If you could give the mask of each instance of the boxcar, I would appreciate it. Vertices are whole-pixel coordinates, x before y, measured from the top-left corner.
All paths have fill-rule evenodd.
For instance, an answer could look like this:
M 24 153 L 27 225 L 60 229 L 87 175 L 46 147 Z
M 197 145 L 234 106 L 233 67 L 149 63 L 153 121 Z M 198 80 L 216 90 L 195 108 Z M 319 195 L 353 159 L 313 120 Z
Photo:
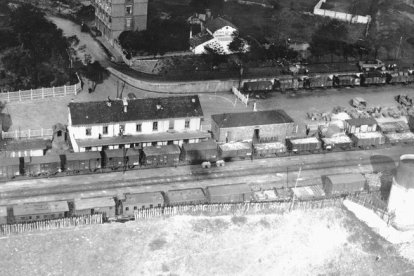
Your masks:
M 386 84 L 386 75 L 380 72 L 374 71 L 372 72 L 367 72 L 361 75 L 361 85 L 366 86 L 371 85 L 375 85 Z
M 303 83 L 301 82 L 296 78 L 289 76 L 290 77 L 278 78 L 280 79 L 275 79 L 274 84 L 274 89 L 276 90 L 283 91 L 281 92 L 288 90 L 296 90 L 300 88 L 302 88 L 301 85 L 301 83 L 303 87 Z
M 125 199 L 121 200 L 119 205 L 120 209 L 121 209 L 119 213 L 127 217 L 133 217 L 135 210 L 151 208 L 156 207 L 164 207 L 164 198 L 161 192 L 147 192 L 149 193 L 126 194 Z
M 208 202 L 203 190 L 204 189 L 198 188 L 193 188 L 193 189 L 171 190 L 167 192 L 167 199 L 168 205 L 173 206 L 178 205 L 199 204 L 204 204 Z
M 182 149 L 181 160 L 189 164 L 198 164 L 207 161 L 212 162 L 217 161 L 218 155 L 217 143 L 211 139 L 207 141 L 201 142 L 199 143 L 183 144 Z
M 69 153 L 65 154 L 65 158 L 63 158 L 64 162 L 63 163 L 64 170 L 68 172 L 80 172 L 87 171 L 94 172 L 101 168 L 101 164 L 102 160 L 100 152 L 96 151 L 88 151 L 90 152 Z
M 207 187 L 207 195 L 210 203 L 221 203 L 242 202 L 250 202 L 252 198 L 252 192 L 250 188 L 247 184 L 236 184 L 232 185 L 211 186 Z
M 103 197 L 99 198 L 93 198 L 75 199 L 74 204 L 73 215 L 78 216 L 90 215 L 97 214 L 102 214 L 104 218 L 108 219 L 111 218 L 115 218 L 115 202 L 114 198 L 110 197 Z
M 0 157 L 0 179 L 10 179 L 15 177 L 16 176 L 20 175 L 21 171 L 20 166 L 20 158 L 16 157 Z
M 250 158 L 252 154 L 252 144 L 248 142 L 233 142 L 231 143 L 227 143 L 219 145 L 219 153 L 222 159 L 226 161 L 241 159 Z
M 390 72 L 386 74 L 386 82 L 389 84 L 408 84 L 410 81 L 410 77 L 409 72 L 399 71 L 401 72 Z
M 30 157 L 30 162 L 25 164 L 25 174 L 28 175 L 32 176 L 47 175 L 52 175 L 57 173 L 61 171 L 61 160 L 59 155 L 47 155 L 43 156 L 36 156 Z
M 325 197 L 325 193 L 322 185 L 311 185 L 313 186 L 300 187 L 292 188 L 292 193 L 293 191 L 294 196 L 300 200 L 305 200 L 322 198 Z
M 44 220 L 56 219 L 65 217 L 67 212 L 69 211 L 68 204 L 66 201 L 53 201 L 51 202 L 46 202 L 30 203 L 18 205 L 13 206 L 13 222 L 18 223 L 23 223 Z
M 330 138 L 325 138 L 327 137 L 320 139 L 322 140 L 323 148 L 326 150 L 332 150 L 339 149 L 343 150 L 350 149 L 352 146 L 352 141 L 348 136 L 344 134 L 344 135 L 337 136 Z
M 245 82 L 243 85 L 243 91 L 244 93 L 261 92 L 271 92 L 273 88 L 273 83 L 270 81 L 255 81 L 251 82 Z
M 254 155 L 258 157 L 272 157 L 286 153 L 286 147 L 283 143 L 279 142 L 273 142 L 269 143 L 261 143 L 255 144 L 253 145 L 254 151 Z
M 369 149 L 372 147 L 378 147 L 385 144 L 385 137 L 379 132 L 368 132 L 364 133 L 355 133 L 351 135 L 351 138 L 353 142 L 355 147 L 357 147 L 365 149 Z
M 356 75 L 352 74 L 353 75 L 335 75 L 333 79 L 333 86 L 340 87 L 349 86 L 353 87 L 354 86 L 359 86 L 361 81 L 360 82 L 360 78 Z
M 365 177 L 361 174 L 340 174 L 336 175 L 332 175 L 322 176 L 323 187 L 325 192 L 327 196 L 338 195 L 344 195 L 354 193 L 363 192 L 366 187 L 366 181 Z
M 104 157 L 103 163 L 105 168 L 107 169 L 116 170 L 124 168 L 127 165 L 126 160 L 126 155 L 127 149 L 123 148 L 125 149 L 121 149 L 105 150 L 103 152 L 103 159 Z
M 287 146 L 288 150 L 295 153 L 308 152 L 316 152 L 320 150 L 321 148 L 321 142 L 315 137 L 310 137 L 306 138 L 288 138 L 286 141 Z
M 168 145 L 164 146 L 156 146 L 144 147 L 142 151 L 143 152 L 142 157 L 142 166 L 152 166 L 156 167 L 161 166 L 173 166 L 178 165 L 179 161 L 180 153 L 180 148 L 176 145 Z
M 333 86 L 333 76 L 331 75 L 310 75 L 304 79 L 304 83 L 303 85 L 305 89 L 324 88 L 328 88 Z
M 138 149 L 132 148 L 128 148 L 126 152 L 126 154 L 127 164 L 129 168 L 133 168 L 140 165 L 140 152 Z

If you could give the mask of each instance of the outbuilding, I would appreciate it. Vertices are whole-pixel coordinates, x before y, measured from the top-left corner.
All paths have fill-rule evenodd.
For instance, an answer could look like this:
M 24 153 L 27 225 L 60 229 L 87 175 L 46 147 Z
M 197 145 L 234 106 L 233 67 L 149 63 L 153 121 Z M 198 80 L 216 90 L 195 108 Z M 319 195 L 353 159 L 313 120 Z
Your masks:
M 293 119 L 282 110 L 267 110 L 265 111 L 259 111 L 236 113 L 228 113 L 212 115 L 211 129 L 213 138 L 220 143 L 226 143 L 234 141 L 242 141 L 263 140 L 284 141 L 287 135 L 289 136 L 296 131 L 296 128 Z
M 65 213 L 69 211 L 68 204 L 66 201 L 54 201 L 50 202 L 29 203 L 18 205 L 13 206 L 13 212 L 15 223 L 24 223 L 43 220 L 49 220 L 61 218 L 65 217 Z
M 74 199 L 74 206 L 73 215 L 77 216 L 81 216 L 99 214 L 103 214 L 104 217 L 109 218 L 115 218 L 115 202 L 114 198 L 110 197 L 101 197 L 99 198 L 92 198 Z
M 247 202 L 251 201 L 252 193 L 250 187 L 246 184 L 230 184 L 232 185 L 209 186 L 207 189 L 207 193 L 210 203 L 222 203 L 243 202 Z

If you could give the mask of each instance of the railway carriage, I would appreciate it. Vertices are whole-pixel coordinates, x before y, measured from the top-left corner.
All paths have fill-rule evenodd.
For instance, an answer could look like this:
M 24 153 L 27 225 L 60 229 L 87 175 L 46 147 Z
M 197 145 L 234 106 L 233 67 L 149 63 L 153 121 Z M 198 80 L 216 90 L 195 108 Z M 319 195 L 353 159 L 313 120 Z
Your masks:
M 233 185 L 229 185 L 211 186 L 207 187 L 207 197 L 210 203 L 227 203 L 250 202 L 252 199 L 252 191 L 247 184 L 235 184 Z
M 29 158 L 30 162 L 26 163 L 25 166 L 25 174 L 29 176 L 53 175 L 54 175 L 62 171 L 61 166 L 61 160 L 59 155 L 55 155 L 51 154 L 53 155 L 37 156 L 33 156 Z
M 251 158 L 252 154 L 252 144 L 249 142 L 234 142 L 230 143 L 227 143 L 219 145 L 219 154 L 221 158 L 222 159 L 227 162 L 227 161 Z
M 253 151 L 254 157 L 269 157 L 282 156 L 286 154 L 286 149 L 287 151 L 285 144 L 280 142 L 271 142 L 267 143 L 257 143 L 253 145 Z
M 296 154 L 301 153 L 315 153 L 320 151 L 321 147 L 321 143 L 319 139 L 315 137 L 308 137 L 306 138 L 290 138 L 286 139 L 286 144 L 289 151 Z
M 365 177 L 361 174 L 340 174 L 336 175 L 326 175 L 322 177 L 323 187 L 324 191 L 327 196 L 340 196 L 362 192 L 366 190 L 367 186 Z
M 110 150 L 108 149 L 103 151 L 103 155 L 104 161 L 103 159 L 104 168 L 107 169 L 116 170 L 120 169 L 125 168 L 127 159 L 126 156 L 126 150 L 128 150 L 124 148 L 122 149 L 116 149 Z
M 22 170 L 21 171 L 20 158 L 16 157 L 0 157 L 0 179 L 6 179 L 10 178 L 10 179 L 20 175 Z
M 152 208 L 157 207 L 163 207 L 165 204 L 164 198 L 161 192 L 147 192 L 149 193 L 144 193 L 126 194 L 124 199 L 118 200 L 118 214 L 119 214 L 125 217 L 133 217 L 136 210 Z
M 193 189 L 171 190 L 170 189 L 167 193 L 167 202 L 169 206 L 186 205 L 203 204 L 208 203 L 206 196 L 202 188 L 193 188 Z
M 141 164 L 144 166 L 152 167 L 171 166 L 177 166 L 179 163 L 180 152 L 180 148 L 176 145 L 168 145 L 164 146 L 158 146 L 144 147 L 142 151 L 142 155 Z
M 65 172 L 69 173 L 74 172 L 72 173 L 85 172 L 94 172 L 101 168 L 102 158 L 100 152 L 94 151 L 89 152 L 71 153 L 66 153 L 62 159 L 62 166 Z
M 212 140 L 207 140 L 209 141 L 204 141 L 199 143 L 183 144 L 182 149 L 181 155 L 181 159 L 184 163 L 191 164 L 199 164 L 203 162 L 213 162 L 217 161 L 218 157 L 218 147 L 216 142 Z

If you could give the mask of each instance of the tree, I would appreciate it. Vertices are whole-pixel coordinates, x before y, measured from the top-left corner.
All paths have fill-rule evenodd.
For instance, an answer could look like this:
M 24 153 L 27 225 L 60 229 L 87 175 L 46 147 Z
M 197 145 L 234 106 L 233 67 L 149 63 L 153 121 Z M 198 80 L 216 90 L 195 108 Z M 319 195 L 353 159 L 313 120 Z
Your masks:
M 239 34 L 236 31 L 233 35 L 233 39 L 229 45 L 229 49 L 230 51 L 239 53 L 241 52 L 245 52 L 246 47 L 246 43 L 244 39 L 240 38 Z
M 92 84 L 90 89 L 92 90 L 90 91 L 95 91 L 96 87 L 99 83 L 102 83 L 104 79 L 105 79 L 109 76 L 109 72 L 97 61 L 93 61 L 95 62 L 90 62 L 85 66 L 81 69 L 81 74 L 85 77 L 90 80 Z

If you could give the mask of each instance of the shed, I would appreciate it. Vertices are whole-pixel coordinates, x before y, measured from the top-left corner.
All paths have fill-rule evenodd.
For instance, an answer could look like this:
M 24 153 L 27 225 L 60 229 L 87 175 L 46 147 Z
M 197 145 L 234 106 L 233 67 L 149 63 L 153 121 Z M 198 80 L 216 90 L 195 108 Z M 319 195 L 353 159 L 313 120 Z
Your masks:
M 7 218 L 8 217 L 7 214 L 7 207 L 5 206 L 0 206 L 0 225 L 3 225 L 8 223 Z
M 252 143 L 248 142 L 234 142 L 230 143 L 227 143 L 219 145 L 219 150 L 221 157 L 222 158 L 226 160 L 233 159 L 243 159 L 252 155 Z
M 212 140 L 201 142 L 199 143 L 183 144 L 182 148 L 182 152 L 181 159 L 182 160 L 188 163 L 200 163 L 206 161 L 216 161 L 218 154 L 218 147 L 216 142 Z
M 207 189 L 207 193 L 210 203 L 219 203 L 240 202 L 248 202 L 251 200 L 252 192 L 250 188 L 247 184 L 236 184 L 232 185 L 209 186 Z
M 374 118 L 370 117 L 366 118 L 356 118 L 350 119 L 345 121 L 345 128 L 348 133 L 370 132 L 373 132 L 377 130 L 377 122 Z
M 325 192 L 327 196 L 336 195 L 340 195 L 361 192 L 365 189 L 366 181 L 365 177 L 361 174 L 356 173 L 354 174 L 346 174 L 328 175 L 322 177 L 323 183 L 323 187 Z
M 47 220 L 61 218 L 65 217 L 65 213 L 69 211 L 68 204 L 66 201 L 54 201 L 50 202 L 28 203 L 27 204 L 13 205 L 13 211 L 14 219 L 16 223 L 22 223 L 43 220 Z
M 169 166 L 178 165 L 179 161 L 180 153 L 180 148 L 176 145 L 167 145 L 165 146 L 152 146 L 143 148 L 143 165 L 152 166 Z
M 164 207 L 164 199 L 161 192 L 147 192 L 149 193 L 126 194 L 125 199 L 121 201 L 122 214 L 125 216 L 134 216 L 134 210 L 150 208 L 157 207 Z
M 174 205 L 179 205 L 198 204 L 202 204 L 207 203 L 207 199 L 202 188 L 194 188 L 194 189 L 190 189 L 176 190 L 168 191 L 167 195 L 168 197 L 168 204 L 173 206 Z
M 77 216 L 81 216 L 97 214 L 103 214 L 107 218 L 115 218 L 115 203 L 114 198 L 110 197 L 102 197 L 98 198 L 92 198 L 74 199 L 74 207 L 73 214 Z

